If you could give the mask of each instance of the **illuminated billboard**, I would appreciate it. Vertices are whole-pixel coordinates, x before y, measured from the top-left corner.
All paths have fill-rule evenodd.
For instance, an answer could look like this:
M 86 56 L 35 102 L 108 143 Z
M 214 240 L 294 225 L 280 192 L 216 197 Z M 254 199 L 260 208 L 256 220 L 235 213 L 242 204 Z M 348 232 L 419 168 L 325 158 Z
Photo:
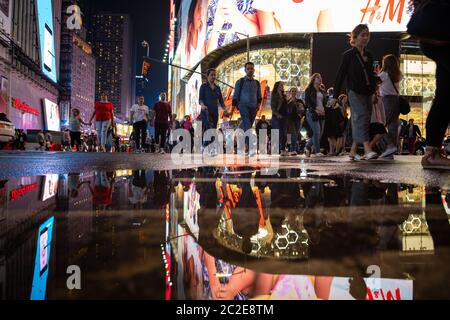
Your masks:
M 47 201 L 47 200 L 56 196 L 58 188 L 59 175 L 55 174 L 50 174 L 45 176 L 44 175 L 43 181 L 42 194 L 42 198 L 41 196 L 42 201 Z
M 38 232 L 38 236 L 34 270 L 32 287 L 31 294 L 31 300 L 45 300 L 46 296 L 46 292 L 47 280 L 49 271 L 50 253 L 52 238 L 54 222 L 54 217 L 52 217 L 41 225 Z
M 197 119 L 201 112 L 201 107 L 199 103 L 199 97 L 200 87 L 202 84 L 202 77 L 200 73 L 201 67 L 199 66 L 194 74 L 190 78 L 186 85 L 185 98 L 185 114 L 190 115 L 193 119 Z
M 325 32 L 348 33 L 357 25 L 361 23 L 367 24 L 372 32 L 395 32 L 406 31 L 406 26 L 409 20 L 409 14 L 407 10 L 407 0 L 183 0 L 181 6 L 180 20 L 182 33 L 177 53 L 181 58 L 182 65 L 191 68 L 195 67 L 206 55 L 216 49 L 242 39 L 246 39 L 246 35 L 252 37 L 272 34 L 289 33 L 308 33 Z
M 49 77 L 52 81 L 57 82 L 57 71 L 55 49 L 55 41 L 53 21 L 53 17 L 52 0 L 37 0 L 37 6 L 38 28 L 39 34 L 40 54 L 41 68 L 44 74 Z
M 59 108 L 57 104 L 47 99 L 43 100 L 44 109 L 44 113 L 46 130 L 55 131 L 60 131 L 61 129 L 61 122 L 60 117 Z

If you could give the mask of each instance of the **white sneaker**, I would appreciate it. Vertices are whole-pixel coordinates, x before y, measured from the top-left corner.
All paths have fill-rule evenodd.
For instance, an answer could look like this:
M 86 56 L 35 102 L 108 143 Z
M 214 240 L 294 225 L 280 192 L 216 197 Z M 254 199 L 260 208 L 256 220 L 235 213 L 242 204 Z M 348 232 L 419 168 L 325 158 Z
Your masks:
M 355 161 L 362 161 L 367 160 L 365 155 L 361 156 L 362 155 L 355 155 L 354 160 Z
M 312 154 L 311 157 L 318 158 L 324 157 L 326 156 L 322 153 L 315 153 L 317 154 Z
M 160 149 L 159 153 L 161 154 L 165 154 L 165 153 L 164 149 Z
M 373 152 L 371 152 L 366 155 L 365 156 L 366 160 L 374 160 L 378 158 L 379 157 L 377 153 Z
M 288 154 L 291 156 L 296 156 L 299 154 L 295 151 L 291 152 Z
M 392 156 L 398 152 L 398 149 L 396 147 L 392 147 L 387 149 L 386 150 L 386 151 L 381 154 L 380 158 L 390 158 L 388 157 Z

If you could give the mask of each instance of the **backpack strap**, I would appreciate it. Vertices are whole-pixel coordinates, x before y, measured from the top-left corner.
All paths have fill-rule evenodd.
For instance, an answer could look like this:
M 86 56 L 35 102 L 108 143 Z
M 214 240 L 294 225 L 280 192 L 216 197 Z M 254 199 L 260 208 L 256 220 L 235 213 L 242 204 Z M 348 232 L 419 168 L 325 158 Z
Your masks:
M 240 84 L 239 88 L 238 99 L 238 104 L 239 104 L 242 92 L 243 86 L 245 79 L 246 78 L 240 78 L 239 81 L 239 86 Z

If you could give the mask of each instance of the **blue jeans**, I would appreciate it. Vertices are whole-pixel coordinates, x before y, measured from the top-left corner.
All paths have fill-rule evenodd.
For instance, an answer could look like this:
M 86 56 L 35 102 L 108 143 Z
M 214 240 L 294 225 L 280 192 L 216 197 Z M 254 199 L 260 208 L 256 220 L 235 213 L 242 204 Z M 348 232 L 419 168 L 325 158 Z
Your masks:
M 239 106 L 239 110 L 241 117 L 243 125 L 243 129 L 245 133 L 246 132 L 252 128 L 256 118 L 257 111 L 257 107 L 251 107 L 247 106 L 243 105 L 245 106 Z M 245 143 L 248 148 L 249 145 L 249 139 L 247 136 L 245 139 Z
M 207 130 L 212 129 L 217 129 L 218 121 L 218 114 L 211 113 L 207 111 L 202 110 L 200 116 L 200 118 L 202 122 L 202 125 L 203 135 Z M 205 147 L 212 143 L 214 141 L 210 141 L 208 142 L 204 142 L 203 145 Z
M 287 128 L 288 123 L 286 118 L 279 119 L 279 118 L 274 115 L 273 114 L 271 122 L 272 128 L 273 129 L 277 129 L 279 130 L 279 134 L 280 152 L 285 151 L 286 147 L 287 139 Z
M 350 90 L 348 93 L 348 97 L 351 107 L 351 121 L 352 129 L 353 141 L 359 144 L 362 144 L 370 141 L 370 133 L 369 131 L 372 112 L 373 104 L 372 99 L 372 95 L 368 95 L 358 94 Z
M 320 153 L 320 142 L 322 134 L 323 123 L 324 121 L 323 120 L 313 121 L 313 115 L 310 111 L 306 111 L 306 118 L 310 127 L 313 132 L 313 137 L 308 142 L 305 148 L 311 150 L 311 146 L 314 146 L 314 153 Z
M 111 120 L 107 120 L 105 121 L 96 121 L 96 128 L 98 139 L 100 145 L 106 145 L 107 141 L 107 136 L 108 130 L 111 124 Z

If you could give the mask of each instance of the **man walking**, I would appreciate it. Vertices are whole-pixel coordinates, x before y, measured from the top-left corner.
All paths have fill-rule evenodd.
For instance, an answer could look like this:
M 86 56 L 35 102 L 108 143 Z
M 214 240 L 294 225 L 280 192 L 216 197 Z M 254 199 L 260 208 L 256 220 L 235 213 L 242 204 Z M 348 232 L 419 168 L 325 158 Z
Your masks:
M 417 137 L 422 137 L 421 132 L 418 126 L 414 124 L 414 119 L 409 119 L 409 123 L 406 127 L 406 132 L 408 144 L 409 154 L 414 156 L 415 152 L 415 147 L 417 139 Z
M 256 117 L 258 107 L 262 100 L 261 90 L 259 81 L 254 79 L 255 67 L 254 63 L 248 61 L 245 65 L 246 76 L 238 80 L 235 85 L 233 100 L 233 107 L 237 107 L 240 113 L 242 119 L 244 131 L 246 132 L 252 128 Z M 245 141 L 247 152 L 250 152 L 249 143 L 249 137 L 246 137 Z
M 203 129 L 203 133 L 209 129 L 213 129 L 216 130 L 217 128 L 219 116 L 219 107 L 225 110 L 225 105 L 221 90 L 216 84 L 216 69 L 207 69 L 207 82 L 203 84 L 200 88 L 199 98 L 199 102 L 201 106 L 201 118 Z M 217 150 L 213 150 L 211 154 L 213 156 L 217 155 Z M 211 143 L 208 142 L 204 144 L 205 147 Z
M 164 154 L 165 152 L 164 150 L 166 142 L 167 135 L 169 128 L 169 123 L 171 119 L 172 115 L 171 108 L 170 104 L 166 101 L 167 95 L 164 91 L 160 95 L 160 101 L 154 105 L 155 117 L 155 132 L 156 142 L 159 146 L 159 153 Z
M 149 120 L 149 107 L 144 104 L 145 100 L 143 96 L 139 96 L 137 100 L 138 100 L 138 104 L 133 105 L 131 109 L 131 118 L 133 122 L 133 128 L 135 133 L 134 137 L 136 146 L 136 152 L 139 153 L 144 151 L 144 145 L 146 144 L 147 130 L 147 124 Z

